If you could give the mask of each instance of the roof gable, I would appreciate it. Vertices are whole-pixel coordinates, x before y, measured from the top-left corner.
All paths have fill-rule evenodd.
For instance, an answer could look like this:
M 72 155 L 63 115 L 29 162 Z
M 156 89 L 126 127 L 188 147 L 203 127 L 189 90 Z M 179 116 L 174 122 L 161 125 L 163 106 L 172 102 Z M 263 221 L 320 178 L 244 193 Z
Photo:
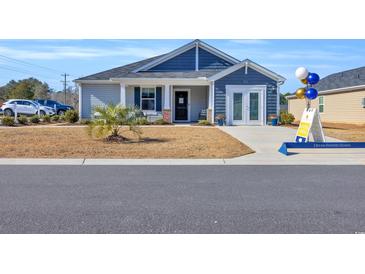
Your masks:
M 196 51 L 195 47 L 192 48 L 170 59 L 166 60 L 166 61 L 155 66 L 145 71 L 194 71 L 195 69 L 195 59 Z
M 199 40 L 195 40 L 171 52 L 166 54 L 162 57 L 149 63 L 142 66 L 134 70 L 133 72 L 148 71 L 171 71 L 180 70 L 184 71 L 189 70 L 212 69 L 221 69 L 239 63 L 239 60 L 238 60 L 219 50 Z M 201 68 L 199 64 L 200 62 L 200 57 L 202 57 L 203 65 Z M 209 64 L 207 63 L 212 62 Z
M 248 67 L 274 80 L 280 82 L 284 82 L 286 79 L 282 76 L 258 64 L 248 59 L 245 60 L 218 73 L 210 77 L 209 80 L 214 81 L 222 78 L 244 67 L 246 72 Z
M 221 69 L 224 69 L 228 67 L 233 65 L 233 63 L 226 60 L 200 47 L 199 46 L 198 57 L 198 64 L 199 70 Z

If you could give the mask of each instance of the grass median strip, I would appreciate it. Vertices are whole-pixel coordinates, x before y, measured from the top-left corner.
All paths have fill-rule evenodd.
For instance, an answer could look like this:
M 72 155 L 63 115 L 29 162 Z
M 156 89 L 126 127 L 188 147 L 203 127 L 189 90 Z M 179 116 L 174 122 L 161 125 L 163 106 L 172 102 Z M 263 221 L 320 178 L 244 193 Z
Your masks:
M 124 143 L 108 143 L 99 139 L 93 139 L 88 136 L 85 128 L 74 127 L 66 128 L 60 128 L 32 128 L 0 129 L 0 142 L 1 146 L 0 153 L 0 158 L 133 158 L 137 159 L 150 158 L 205 158 L 209 159 L 218 158 L 230 158 L 242 156 L 254 152 L 250 148 L 229 135 L 215 128 L 181 127 L 143 127 L 142 139 L 139 142 L 136 136 L 129 132 L 125 133 L 128 138 L 128 142 Z

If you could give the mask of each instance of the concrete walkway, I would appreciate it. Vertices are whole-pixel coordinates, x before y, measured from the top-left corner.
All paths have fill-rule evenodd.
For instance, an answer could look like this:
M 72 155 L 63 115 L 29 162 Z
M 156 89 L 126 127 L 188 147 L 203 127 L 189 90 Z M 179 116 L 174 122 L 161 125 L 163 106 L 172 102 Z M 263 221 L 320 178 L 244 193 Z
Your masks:
M 283 165 L 311 165 L 315 164 L 322 165 L 350 165 L 365 164 L 365 149 L 304 149 L 290 150 L 290 152 L 296 152 L 297 154 L 286 156 L 277 151 L 283 142 L 293 142 L 296 132 L 296 130 L 284 127 L 260 126 L 226 126 L 224 127 L 218 127 L 218 128 L 236 138 L 256 151 L 256 153 L 233 159 L 227 159 L 225 164 L 252 164 Z M 326 141 L 332 142 L 341 141 L 337 139 L 329 137 L 326 137 Z

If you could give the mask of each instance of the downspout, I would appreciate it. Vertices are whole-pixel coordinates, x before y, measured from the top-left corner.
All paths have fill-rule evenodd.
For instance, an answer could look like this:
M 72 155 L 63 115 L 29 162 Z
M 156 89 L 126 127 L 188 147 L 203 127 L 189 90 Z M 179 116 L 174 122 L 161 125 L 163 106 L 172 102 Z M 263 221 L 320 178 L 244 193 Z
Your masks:
M 279 118 L 280 114 L 280 87 L 283 83 L 284 85 L 284 81 L 278 81 L 277 84 L 277 115 Z

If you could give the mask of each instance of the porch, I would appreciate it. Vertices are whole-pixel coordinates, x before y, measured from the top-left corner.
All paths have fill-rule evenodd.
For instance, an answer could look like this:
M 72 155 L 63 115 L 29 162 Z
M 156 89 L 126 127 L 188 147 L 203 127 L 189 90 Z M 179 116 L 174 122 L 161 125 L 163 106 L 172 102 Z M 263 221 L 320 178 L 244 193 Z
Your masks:
M 174 84 L 135 85 L 126 85 L 120 84 L 121 88 L 121 97 L 120 104 L 130 106 L 136 106 L 140 108 L 149 121 L 153 121 L 159 119 L 163 119 L 168 122 L 173 123 L 185 123 L 196 122 L 199 120 L 207 120 L 211 122 L 214 122 L 212 115 L 213 103 L 213 90 L 211 85 L 207 84 L 204 85 Z

